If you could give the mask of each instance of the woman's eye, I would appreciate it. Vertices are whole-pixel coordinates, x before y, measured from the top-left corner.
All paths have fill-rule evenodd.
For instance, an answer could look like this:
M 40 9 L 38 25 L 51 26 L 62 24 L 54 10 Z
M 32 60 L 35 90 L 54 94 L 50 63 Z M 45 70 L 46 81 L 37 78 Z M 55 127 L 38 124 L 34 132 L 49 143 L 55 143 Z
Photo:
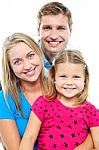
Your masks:
M 29 58 L 34 58 L 32 57 L 36 54 L 33 53 L 28 55 Z
M 14 60 L 14 65 L 18 65 L 21 64 L 21 60 L 16 60 L 15 62 Z

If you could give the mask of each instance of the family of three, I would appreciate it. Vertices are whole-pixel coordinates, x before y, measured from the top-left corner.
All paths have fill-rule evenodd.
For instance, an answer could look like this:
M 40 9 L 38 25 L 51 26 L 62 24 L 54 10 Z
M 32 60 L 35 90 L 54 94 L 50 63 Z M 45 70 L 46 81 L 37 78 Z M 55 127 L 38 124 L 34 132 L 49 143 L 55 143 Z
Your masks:
M 0 94 L 0 134 L 7 150 L 31 150 L 35 149 L 44 150 L 55 150 L 53 149 L 62 150 L 66 149 L 71 150 L 90 150 L 94 147 L 99 150 L 99 111 L 92 104 L 87 101 L 88 89 L 89 77 L 89 73 L 87 65 L 82 55 L 79 51 L 75 50 L 65 50 L 71 31 L 71 26 L 72 24 L 69 19 L 70 15 L 66 13 L 67 9 L 61 3 L 53 2 L 48 4 L 40 10 L 38 19 L 39 19 L 39 31 L 41 38 L 41 50 L 37 43 L 29 36 L 25 34 L 21 33 L 15 33 L 8 37 L 5 41 L 3 45 L 3 52 L 2 61 L 3 75 L 2 73 L 3 80 L 2 84 L 3 88 Z M 45 74 L 44 64 L 51 64 L 48 74 L 48 78 Z M 55 15 L 55 9 L 59 11 Z M 51 20 L 53 17 L 53 23 Z M 55 22 L 55 18 L 56 20 L 56 25 Z M 54 61 L 52 66 L 53 59 Z M 53 9 L 51 9 L 53 5 Z M 49 21 L 47 24 L 47 20 Z

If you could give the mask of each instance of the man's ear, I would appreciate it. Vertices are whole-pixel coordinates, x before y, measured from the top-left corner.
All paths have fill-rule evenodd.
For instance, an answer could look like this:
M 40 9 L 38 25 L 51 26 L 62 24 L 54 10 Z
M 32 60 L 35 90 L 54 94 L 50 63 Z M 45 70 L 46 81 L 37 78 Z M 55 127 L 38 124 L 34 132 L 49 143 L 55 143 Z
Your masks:
M 70 35 L 71 37 L 72 29 L 72 28 L 70 28 Z
M 38 33 L 38 36 L 40 36 L 40 28 L 37 29 Z

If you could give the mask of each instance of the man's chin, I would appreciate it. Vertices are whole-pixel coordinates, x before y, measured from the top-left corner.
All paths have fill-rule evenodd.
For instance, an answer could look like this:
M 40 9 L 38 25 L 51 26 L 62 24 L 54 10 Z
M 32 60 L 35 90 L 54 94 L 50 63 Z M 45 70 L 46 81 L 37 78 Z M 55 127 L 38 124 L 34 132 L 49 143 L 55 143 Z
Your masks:
M 55 48 L 49 48 L 48 51 L 52 53 L 57 53 L 61 51 L 61 49 Z

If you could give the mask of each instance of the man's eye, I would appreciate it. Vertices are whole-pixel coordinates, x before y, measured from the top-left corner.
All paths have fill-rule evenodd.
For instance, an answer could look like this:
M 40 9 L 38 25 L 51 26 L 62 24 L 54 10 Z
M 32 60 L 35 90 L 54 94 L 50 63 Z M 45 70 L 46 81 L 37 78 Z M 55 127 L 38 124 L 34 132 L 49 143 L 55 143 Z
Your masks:
M 43 26 L 43 30 L 48 30 L 52 29 L 48 26 L 44 27 Z
M 58 27 L 58 30 L 66 30 L 65 27 Z

